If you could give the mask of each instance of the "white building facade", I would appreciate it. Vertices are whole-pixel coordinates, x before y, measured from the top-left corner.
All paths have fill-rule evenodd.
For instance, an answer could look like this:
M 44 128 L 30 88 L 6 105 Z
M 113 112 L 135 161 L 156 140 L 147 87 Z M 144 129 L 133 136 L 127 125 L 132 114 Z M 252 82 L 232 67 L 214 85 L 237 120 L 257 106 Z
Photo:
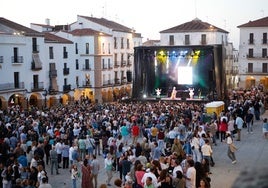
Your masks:
M 268 55 L 267 51 L 268 45 L 267 35 L 268 31 L 268 17 L 248 22 L 237 27 L 240 29 L 239 57 L 239 76 L 240 78 L 239 87 L 247 89 L 258 86 L 260 84 L 261 84 L 268 88 Z

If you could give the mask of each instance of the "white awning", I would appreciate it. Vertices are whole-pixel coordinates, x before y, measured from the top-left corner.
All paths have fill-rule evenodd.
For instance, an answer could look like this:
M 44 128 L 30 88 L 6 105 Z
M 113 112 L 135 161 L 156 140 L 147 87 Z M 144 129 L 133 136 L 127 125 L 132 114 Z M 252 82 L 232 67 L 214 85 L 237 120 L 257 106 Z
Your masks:
M 42 62 L 41 61 L 38 53 L 33 53 L 32 55 L 35 66 L 35 69 L 41 69 L 42 67 Z

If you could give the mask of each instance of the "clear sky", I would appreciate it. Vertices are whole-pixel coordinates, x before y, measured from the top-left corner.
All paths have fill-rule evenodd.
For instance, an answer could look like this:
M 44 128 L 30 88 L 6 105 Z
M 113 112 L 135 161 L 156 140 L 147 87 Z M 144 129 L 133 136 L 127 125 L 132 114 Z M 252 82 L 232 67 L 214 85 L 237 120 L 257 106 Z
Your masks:
M 134 28 L 136 32 L 141 33 L 144 40 L 151 39 L 160 39 L 160 31 L 179 25 L 192 20 L 196 17 L 204 21 L 216 26 L 229 32 L 229 41 L 233 43 L 235 48 L 238 49 L 239 39 L 239 30 L 236 26 L 246 23 L 251 20 L 255 20 L 264 17 L 268 16 L 268 0 L 181 0 L 132 0 L 77 0 L 73 1 L 65 0 L 14 0 L 1 0 L 0 7 L 0 16 L 28 27 L 30 27 L 30 23 L 45 24 L 46 18 L 50 18 L 50 25 L 65 24 L 69 24 L 76 21 L 78 15 L 100 17 L 106 18 L 124 25 L 130 28 Z

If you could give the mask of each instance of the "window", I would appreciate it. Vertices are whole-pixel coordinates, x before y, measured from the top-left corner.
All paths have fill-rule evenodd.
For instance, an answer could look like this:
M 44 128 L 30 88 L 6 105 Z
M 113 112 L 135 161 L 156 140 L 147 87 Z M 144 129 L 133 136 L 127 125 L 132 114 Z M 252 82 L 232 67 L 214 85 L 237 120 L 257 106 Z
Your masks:
M 111 54 L 111 50 L 110 43 L 108 43 L 108 54 Z
M 14 87 L 16 88 L 20 88 L 19 85 L 19 72 L 14 72 Z
M 37 39 L 36 38 L 32 38 L 32 48 L 33 52 L 38 52 L 37 45 Z
M 90 68 L 89 59 L 85 59 L 85 70 L 89 70 Z
M 39 84 L 38 86 L 39 83 L 38 80 L 39 82 L 39 76 L 37 75 L 33 75 L 33 89 L 38 89 L 39 88 Z
M 114 48 L 117 49 L 117 39 L 118 38 L 114 37 Z
M 18 58 L 19 60 L 18 55 L 18 49 L 19 48 L 15 47 L 13 49 L 14 58 L 13 63 L 18 63 Z
M 124 65 L 124 55 L 125 54 L 121 53 L 121 65 Z
M 64 85 L 66 86 L 68 82 L 67 83 L 67 78 L 64 78 Z
M 248 73 L 253 73 L 253 63 L 248 63 Z
M 253 49 L 249 49 L 248 52 L 248 58 L 253 58 Z
M 64 63 L 64 67 L 66 70 L 67 67 L 67 63 Z
M 68 58 L 68 53 L 65 46 L 64 48 L 63 46 L 63 58 Z
M 49 47 L 49 59 L 54 59 L 53 47 Z
M 267 48 L 263 48 L 262 51 L 262 58 L 267 58 Z
M 127 49 L 131 48 L 130 47 L 130 41 L 131 40 L 127 39 Z
M 106 44 L 102 43 L 102 53 L 105 54 L 105 45 Z
M 76 62 L 75 66 L 76 64 L 76 70 L 79 70 L 79 63 L 77 58 L 75 64 Z
M 254 44 L 254 35 L 255 34 L 251 33 L 249 35 L 249 44 Z
M 263 44 L 267 44 L 267 33 L 263 33 Z
M 75 54 L 78 54 L 78 43 L 75 43 Z
M 117 53 L 114 53 L 114 61 L 115 65 L 118 65 L 117 58 Z
M 112 68 L 111 63 L 111 59 L 109 57 L 108 59 L 108 68 Z
M 89 54 L 89 43 L 86 43 L 86 52 L 84 53 Z
M 76 86 L 79 87 L 79 78 L 80 77 L 76 76 Z
M 124 49 L 124 38 L 122 36 L 121 41 L 121 49 Z
M 102 59 L 102 68 L 105 69 L 106 69 L 105 63 L 105 59 Z
M 169 38 L 169 45 L 174 45 L 174 35 L 170 35 Z
M 268 71 L 267 67 L 268 63 L 263 63 L 262 66 L 262 71 L 263 73 L 267 73 Z
M 190 43 L 190 35 L 185 35 L 185 45 L 189 45 Z
M 206 45 L 206 34 L 202 34 L 201 37 L 201 45 Z

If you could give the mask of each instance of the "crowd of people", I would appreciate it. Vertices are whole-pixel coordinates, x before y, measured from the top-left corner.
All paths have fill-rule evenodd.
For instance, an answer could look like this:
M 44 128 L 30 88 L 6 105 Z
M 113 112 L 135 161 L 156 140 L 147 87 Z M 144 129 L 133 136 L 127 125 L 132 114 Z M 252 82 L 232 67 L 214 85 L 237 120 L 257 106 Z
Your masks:
M 81 177 L 81 188 L 95 188 L 114 185 L 118 187 L 131 188 L 186 188 L 209 188 L 211 180 L 210 175 L 210 170 L 215 164 L 213 157 L 213 148 L 220 142 L 228 145 L 228 155 L 232 164 L 236 164 L 235 147 L 233 143 L 233 135 L 237 133 L 237 140 L 242 142 L 241 133 L 242 128 L 246 127 L 249 134 L 253 132 L 253 125 L 255 120 L 260 120 L 260 116 L 264 111 L 264 105 L 267 99 L 267 95 L 256 87 L 249 91 L 230 93 L 230 102 L 226 105 L 226 109 L 219 114 L 213 113 L 208 117 L 205 111 L 203 103 L 188 103 L 179 101 L 137 102 L 102 104 L 94 104 L 80 101 L 64 106 L 59 106 L 41 110 L 34 107 L 26 111 L 17 106 L 13 106 L 4 111 L 0 111 L 0 136 L 1 140 L 0 151 L 0 187 L 6 188 L 21 187 L 25 188 L 50 187 L 48 173 L 58 175 L 61 169 L 69 170 L 73 188 L 79 187 L 77 179 Z M 100 165 L 99 156 L 104 157 L 104 166 L 107 179 L 105 184 L 98 184 L 98 175 L 100 171 Z M 267 118 L 263 126 L 264 137 L 267 137 Z M 112 181 L 115 171 L 120 175 L 113 183 Z M 45 170 L 50 164 L 50 172 Z

